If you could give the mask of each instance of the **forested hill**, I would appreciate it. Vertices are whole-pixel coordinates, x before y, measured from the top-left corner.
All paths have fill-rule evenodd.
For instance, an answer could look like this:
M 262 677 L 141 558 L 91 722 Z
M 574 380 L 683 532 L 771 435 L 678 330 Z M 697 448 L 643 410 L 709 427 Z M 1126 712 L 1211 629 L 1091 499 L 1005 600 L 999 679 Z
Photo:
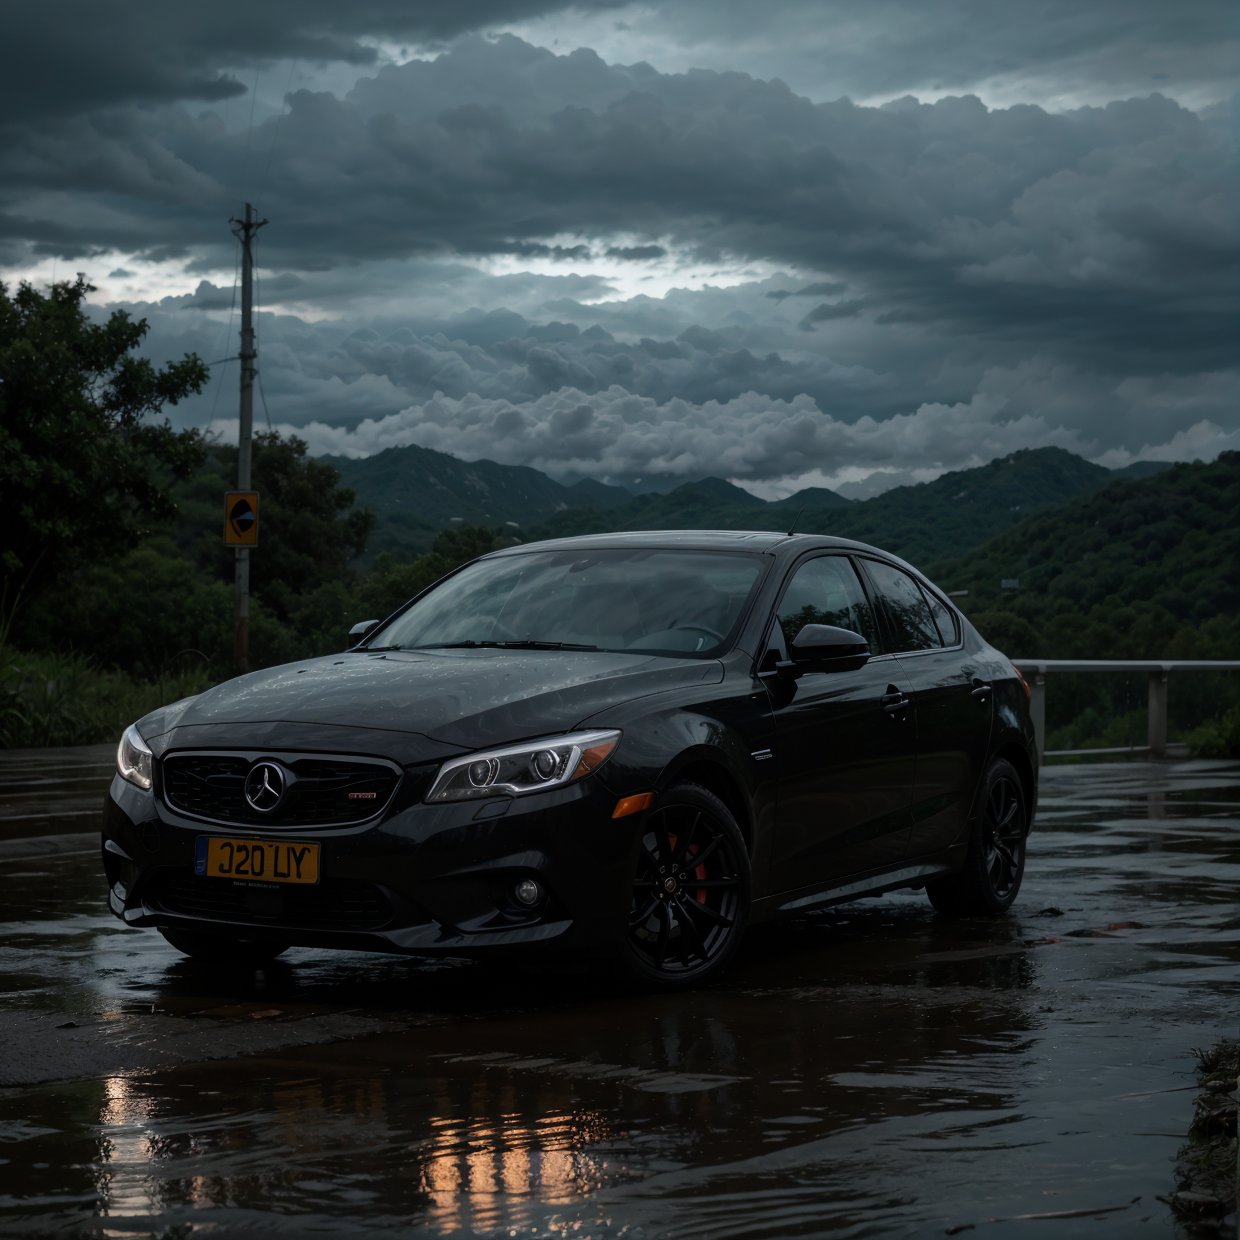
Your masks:
M 1013 654 L 1069 658 L 1240 658 L 1240 453 L 1230 452 L 1209 464 L 1178 464 L 1152 477 L 1123 479 L 1026 520 L 970 554 L 923 565 L 946 590 L 969 590 L 960 601 L 990 639 Z M 1016 588 L 1003 588 L 1003 580 L 1019 582 Z
M 623 529 L 689 528 L 783 529 L 840 535 L 879 545 L 919 564 L 976 547 L 1034 513 L 1060 504 L 1112 482 L 1116 474 L 1059 448 L 1025 449 L 978 468 L 953 472 L 927 483 L 895 488 L 867 501 L 849 502 L 829 491 L 810 490 L 776 503 L 766 503 L 716 478 L 685 485 L 665 495 L 642 496 L 606 511 L 563 511 L 531 532 L 531 538 Z
M 632 499 L 629 491 L 589 479 L 567 486 L 530 467 L 502 465 L 488 460 L 465 462 L 444 453 L 414 445 L 386 449 L 365 459 L 330 456 L 318 458 L 338 472 L 341 484 L 354 490 L 360 504 L 376 513 L 377 525 L 371 540 L 371 550 L 423 550 L 431 541 L 435 532 L 455 521 L 492 526 L 511 524 L 529 527 L 567 508 L 607 509 Z
M 589 478 L 566 486 L 535 469 L 485 461 L 466 462 L 418 445 L 387 449 L 369 458 L 322 457 L 376 519 L 367 550 L 415 555 L 425 550 L 439 528 L 466 523 L 508 528 L 522 540 L 625 529 L 686 528 L 783 529 L 844 535 L 886 547 L 917 563 L 974 548 L 1032 514 L 1097 489 L 1121 475 L 1057 448 L 1023 450 L 978 468 L 952 472 L 928 483 L 899 487 L 868 500 L 852 502 L 822 487 L 807 488 L 781 501 L 767 502 L 718 477 L 685 483 L 666 493 L 650 492 L 639 495 Z M 1162 467 L 1144 463 L 1122 473 L 1140 476 Z

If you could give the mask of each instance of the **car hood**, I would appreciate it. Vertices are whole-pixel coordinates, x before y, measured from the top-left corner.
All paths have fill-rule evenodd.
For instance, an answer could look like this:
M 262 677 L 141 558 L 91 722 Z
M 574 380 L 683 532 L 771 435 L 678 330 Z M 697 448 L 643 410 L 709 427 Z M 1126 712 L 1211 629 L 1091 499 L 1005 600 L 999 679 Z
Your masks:
M 683 686 L 717 683 L 724 673 L 720 662 L 616 652 L 474 650 L 371 652 L 358 651 L 284 665 L 236 678 L 149 718 L 151 731 L 161 734 L 163 748 L 195 744 L 241 744 L 243 735 L 261 735 L 266 746 L 306 735 L 307 726 L 368 730 L 404 736 L 399 749 L 443 756 L 443 745 L 460 750 L 563 731 L 611 706 Z M 411 733 L 431 743 L 418 747 Z

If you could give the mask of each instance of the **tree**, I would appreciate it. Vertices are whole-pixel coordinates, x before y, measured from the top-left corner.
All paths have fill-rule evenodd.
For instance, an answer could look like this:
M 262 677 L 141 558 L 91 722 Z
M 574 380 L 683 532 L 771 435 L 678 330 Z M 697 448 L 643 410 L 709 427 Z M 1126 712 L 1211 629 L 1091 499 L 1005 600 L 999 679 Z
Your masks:
M 178 518 L 136 548 L 106 561 L 73 565 L 22 609 L 20 639 L 25 650 L 75 649 L 105 665 L 142 677 L 163 675 L 196 659 L 220 677 L 229 671 L 232 645 L 234 552 L 222 542 L 223 494 L 235 484 L 237 446 L 209 443 L 202 463 L 189 477 L 174 484 L 169 494 L 178 507 Z M 256 667 L 341 648 L 356 605 L 351 601 L 358 587 L 357 561 L 374 517 L 353 507 L 353 491 L 339 487 L 335 468 L 307 456 L 303 440 L 269 433 L 254 436 L 253 479 L 261 495 L 261 541 L 252 561 L 250 649 Z M 141 641 L 135 641 L 131 617 L 141 617 Z
M 288 622 L 298 610 L 301 597 L 332 581 L 352 583 L 355 562 L 363 553 L 375 517 L 367 510 L 354 507 L 354 491 L 339 485 L 339 472 L 330 465 L 307 455 L 307 444 L 297 437 L 270 432 L 253 436 L 252 479 L 260 495 L 260 543 L 251 561 L 251 590 L 281 622 Z M 233 580 L 234 554 L 222 545 L 222 494 L 236 483 L 237 446 L 219 444 L 210 446 L 206 466 L 176 490 L 184 515 L 177 532 L 178 546 L 205 573 L 227 583 Z
M 436 537 L 431 550 L 411 560 L 404 560 L 388 552 L 382 552 L 377 556 L 371 572 L 363 581 L 353 603 L 353 610 L 340 616 L 341 622 L 348 616 L 346 627 L 362 619 L 385 618 L 405 602 L 459 566 L 491 551 L 513 544 L 514 540 L 507 531 L 471 525 L 443 529 Z
M 4 520 L 0 524 L 0 567 L 7 618 L 24 589 L 37 589 L 68 566 L 123 554 L 177 510 L 166 490 L 171 479 L 186 477 L 202 459 L 203 445 L 197 431 L 175 431 L 166 420 L 154 421 L 164 407 L 202 389 L 209 375 L 205 364 L 193 353 L 156 371 L 149 361 L 132 353 L 147 333 L 147 323 L 115 310 L 103 324 L 90 322 L 83 305 L 93 288 L 81 274 L 74 282 L 55 283 L 46 295 L 22 281 L 15 296 L 0 282 L 0 492 L 4 498 Z

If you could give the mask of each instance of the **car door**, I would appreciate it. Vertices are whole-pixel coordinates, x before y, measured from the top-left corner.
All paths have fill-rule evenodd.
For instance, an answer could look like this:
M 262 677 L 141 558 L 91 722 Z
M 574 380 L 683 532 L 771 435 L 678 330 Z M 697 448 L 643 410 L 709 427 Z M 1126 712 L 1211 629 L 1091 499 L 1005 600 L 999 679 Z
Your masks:
M 963 838 L 973 797 L 982 775 L 989 749 L 993 706 L 989 686 L 961 642 L 961 625 L 948 605 L 925 584 L 895 565 L 866 557 L 860 563 L 876 603 L 887 640 L 909 683 L 917 720 L 918 753 L 912 796 L 908 854 L 911 860 L 931 854 Z
M 776 827 L 771 866 L 771 888 L 775 893 L 828 884 L 851 875 L 899 862 L 909 837 L 909 809 L 916 751 L 915 722 L 907 692 L 909 684 L 898 661 L 882 651 L 880 632 L 851 559 L 843 554 L 817 554 L 802 560 L 793 570 L 772 615 L 767 666 L 788 658 L 791 641 L 806 623 L 830 624 L 863 634 L 875 653 L 863 667 L 845 671 L 766 671 L 764 678 L 770 698 L 778 785 Z

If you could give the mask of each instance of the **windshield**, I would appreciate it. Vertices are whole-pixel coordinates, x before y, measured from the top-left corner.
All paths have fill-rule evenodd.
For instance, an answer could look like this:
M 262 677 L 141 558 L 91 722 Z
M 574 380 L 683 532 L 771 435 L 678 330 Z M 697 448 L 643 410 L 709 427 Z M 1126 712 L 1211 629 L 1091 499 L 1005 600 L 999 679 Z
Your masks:
M 523 648 L 578 648 L 705 656 L 726 650 L 766 562 L 761 556 L 723 552 L 651 549 L 601 549 L 586 551 L 535 551 L 476 562 L 454 575 L 371 636 L 367 646 L 414 648 L 481 645 Z

